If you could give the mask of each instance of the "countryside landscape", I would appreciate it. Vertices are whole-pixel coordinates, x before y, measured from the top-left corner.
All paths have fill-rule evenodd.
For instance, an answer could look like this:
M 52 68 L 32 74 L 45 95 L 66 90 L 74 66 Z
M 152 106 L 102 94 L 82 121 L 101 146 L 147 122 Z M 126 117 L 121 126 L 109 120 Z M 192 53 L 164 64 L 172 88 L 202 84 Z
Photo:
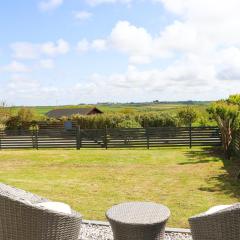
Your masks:
M 0 42 L 0 240 L 240 240 L 240 46 L 240 37 L 238 30 L 240 1 L 234 0 L 177 0 L 82 0 L 41 0 L 0 2 L 0 31 L 1 35 Z

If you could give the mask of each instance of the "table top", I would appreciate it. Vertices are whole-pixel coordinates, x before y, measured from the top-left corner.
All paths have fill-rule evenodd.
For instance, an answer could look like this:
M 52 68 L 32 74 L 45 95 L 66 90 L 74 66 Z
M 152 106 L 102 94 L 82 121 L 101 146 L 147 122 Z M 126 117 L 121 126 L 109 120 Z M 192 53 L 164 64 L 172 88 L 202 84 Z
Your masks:
M 107 218 L 112 220 L 118 222 L 129 224 L 143 225 L 160 223 L 165 221 L 169 218 L 170 214 L 170 210 L 165 206 L 163 205 L 150 202 L 126 202 L 128 203 L 124 203 L 117 205 L 116 205 L 109 209 L 106 213 Z

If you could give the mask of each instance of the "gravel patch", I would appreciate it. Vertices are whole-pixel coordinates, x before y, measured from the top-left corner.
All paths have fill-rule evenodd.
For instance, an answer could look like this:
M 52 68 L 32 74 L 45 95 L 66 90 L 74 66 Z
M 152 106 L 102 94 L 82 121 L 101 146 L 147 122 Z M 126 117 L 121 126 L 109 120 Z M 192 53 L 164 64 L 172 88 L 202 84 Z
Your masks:
M 113 240 L 113 238 L 111 228 L 110 226 L 106 226 L 93 224 L 88 224 L 86 223 L 81 225 L 81 229 L 80 238 L 79 240 Z M 191 235 L 187 233 L 167 232 L 165 235 L 165 240 L 192 240 Z

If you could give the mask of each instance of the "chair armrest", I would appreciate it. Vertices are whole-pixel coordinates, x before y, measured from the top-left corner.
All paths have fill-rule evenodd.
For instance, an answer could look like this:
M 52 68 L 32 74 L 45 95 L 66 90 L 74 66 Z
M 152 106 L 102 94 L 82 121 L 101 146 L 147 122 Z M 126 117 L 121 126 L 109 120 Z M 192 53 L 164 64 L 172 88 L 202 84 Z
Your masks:
M 64 239 L 71 240 L 77 240 L 79 235 L 82 216 L 78 213 L 74 211 L 70 214 L 59 213 L 29 204 L 18 201 L 5 196 L 0 196 L 0 213 L 1 211 L 0 220 L 1 224 L 0 231 L 0 239 L 23 240 L 60 240 Z M 1 226 L 5 230 L 1 232 Z

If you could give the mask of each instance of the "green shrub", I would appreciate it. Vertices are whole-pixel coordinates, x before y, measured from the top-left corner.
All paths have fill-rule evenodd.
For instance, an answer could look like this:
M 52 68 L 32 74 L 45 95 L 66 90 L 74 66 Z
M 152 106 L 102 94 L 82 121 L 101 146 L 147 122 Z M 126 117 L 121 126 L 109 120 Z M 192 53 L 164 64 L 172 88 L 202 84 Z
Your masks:
M 140 114 L 135 117 L 137 122 L 139 122 L 141 126 L 145 128 L 148 127 L 174 127 L 178 126 L 178 119 L 172 115 L 171 115 L 167 113 L 163 113 L 150 112 L 146 113 Z
M 117 125 L 117 128 L 141 128 L 142 126 L 141 127 L 140 123 L 133 119 L 128 119 L 130 120 L 125 120 L 121 122 Z
M 179 120 L 183 125 L 187 126 L 191 125 L 197 120 L 198 116 L 198 114 L 196 110 L 192 107 L 186 107 L 178 111 L 177 116 Z
M 20 109 L 19 109 L 16 115 L 12 116 L 10 116 L 6 122 L 7 129 L 16 129 L 23 128 L 28 129 L 31 125 L 34 120 L 35 120 L 36 116 L 35 112 L 33 109 L 27 108 L 22 108 Z
M 218 101 L 214 103 L 208 108 L 208 112 L 217 123 L 220 129 L 221 133 L 222 140 L 225 156 L 228 159 L 230 159 L 232 151 L 231 146 L 232 144 L 234 131 L 238 128 L 240 113 L 238 104 L 234 104 L 229 101 L 227 101 L 221 100 L 223 101 Z

